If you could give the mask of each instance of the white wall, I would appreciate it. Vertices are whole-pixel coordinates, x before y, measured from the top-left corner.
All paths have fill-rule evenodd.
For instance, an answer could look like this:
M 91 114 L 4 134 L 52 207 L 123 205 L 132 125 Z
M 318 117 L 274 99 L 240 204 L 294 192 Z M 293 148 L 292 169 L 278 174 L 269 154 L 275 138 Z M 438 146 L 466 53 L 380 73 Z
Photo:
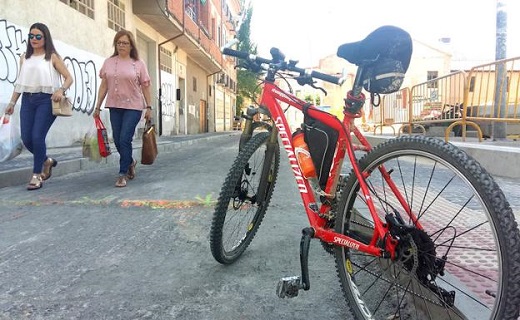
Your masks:
M 97 97 L 97 91 L 100 81 L 98 74 L 105 57 L 88 52 L 62 42 L 53 35 L 53 42 L 58 52 L 64 60 L 74 79 L 74 83 L 67 93 L 73 102 L 74 115 L 69 118 L 58 118 L 49 132 L 47 139 L 48 146 L 68 146 L 83 139 L 84 135 L 94 123 L 91 117 Z M 29 26 L 21 26 L 0 18 L 0 49 L 1 53 L 0 60 L 0 110 L 4 110 L 10 100 L 19 69 L 19 57 L 26 51 L 27 43 L 26 43 Z M 19 111 L 22 99 L 20 96 L 15 109 L 15 117 L 19 118 Z M 108 126 L 108 114 L 101 114 L 104 121 Z

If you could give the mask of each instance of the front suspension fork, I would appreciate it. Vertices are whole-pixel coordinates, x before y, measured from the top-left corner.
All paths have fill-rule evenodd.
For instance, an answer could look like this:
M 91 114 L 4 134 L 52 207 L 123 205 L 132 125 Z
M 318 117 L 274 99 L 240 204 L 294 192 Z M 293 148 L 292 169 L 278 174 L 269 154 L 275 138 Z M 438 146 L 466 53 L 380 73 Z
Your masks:
M 258 109 L 251 106 L 249 108 L 248 106 L 246 113 L 241 115 L 241 117 L 245 119 L 245 121 L 244 128 L 240 137 L 239 148 L 239 152 L 241 151 L 247 142 L 251 139 L 253 132 L 253 120 L 255 115 L 259 113 Z

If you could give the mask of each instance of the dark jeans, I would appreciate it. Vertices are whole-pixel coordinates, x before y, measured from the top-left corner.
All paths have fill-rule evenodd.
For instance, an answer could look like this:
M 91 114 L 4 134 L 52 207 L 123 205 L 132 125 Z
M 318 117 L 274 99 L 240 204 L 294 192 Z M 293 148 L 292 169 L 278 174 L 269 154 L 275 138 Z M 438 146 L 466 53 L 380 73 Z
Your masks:
M 45 140 L 48 132 L 56 118 L 56 116 L 52 115 L 52 109 L 51 94 L 39 93 L 23 93 L 20 114 L 21 137 L 25 146 L 33 155 L 33 173 L 38 174 L 42 172 L 43 163 L 47 158 L 47 152 Z
M 142 111 L 118 108 L 109 108 L 110 112 L 110 120 L 113 132 L 113 139 L 117 150 L 120 156 L 120 164 L 119 175 L 126 175 L 133 160 L 132 155 L 133 148 L 132 146 L 132 142 L 136 127 L 140 120 L 142 115 Z

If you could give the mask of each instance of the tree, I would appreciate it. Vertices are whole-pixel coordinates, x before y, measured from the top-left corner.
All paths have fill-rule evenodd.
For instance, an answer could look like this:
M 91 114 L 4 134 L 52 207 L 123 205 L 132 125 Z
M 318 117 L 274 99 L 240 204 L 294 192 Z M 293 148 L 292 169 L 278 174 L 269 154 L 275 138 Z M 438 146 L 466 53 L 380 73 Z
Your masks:
M 245 107 L 249 103 L 256 100 L 260 93 L 260 88 L 258 85 L 257 77 L 255 73 L 249 70 L 237 69 L 237 86 L 238 90 L 236 115 L 239 116 L 241 112 L 241 108 Z M 249 52 L 253 54 L 257 54 L 257 48 L 255 44 L 250 41 L 250 25 L 253 12 L 252 7 L 248 7 L 245 12 L 243 21 L 238 32 L 238 39 L 239 41 L 237 50 Z
M 315 104 L 317 106 L 321 105 L 321 100 L 320 96 L 316 94 L 316 95 L 307 94 L 304 98 L 305 101 L 309 103 Z

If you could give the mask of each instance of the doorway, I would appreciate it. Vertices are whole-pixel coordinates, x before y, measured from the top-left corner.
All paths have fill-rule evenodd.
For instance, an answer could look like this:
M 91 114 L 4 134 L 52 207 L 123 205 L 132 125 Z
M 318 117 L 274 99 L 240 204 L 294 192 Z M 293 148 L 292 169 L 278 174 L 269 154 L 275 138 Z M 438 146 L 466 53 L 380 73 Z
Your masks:
M 200 132 L 203 133 L 208 132 L 207 117 L 207 104 L 205 100 L 200 100 L 199 109 L 199 116 L 200 114 L 199 120 L 199 124 Z

